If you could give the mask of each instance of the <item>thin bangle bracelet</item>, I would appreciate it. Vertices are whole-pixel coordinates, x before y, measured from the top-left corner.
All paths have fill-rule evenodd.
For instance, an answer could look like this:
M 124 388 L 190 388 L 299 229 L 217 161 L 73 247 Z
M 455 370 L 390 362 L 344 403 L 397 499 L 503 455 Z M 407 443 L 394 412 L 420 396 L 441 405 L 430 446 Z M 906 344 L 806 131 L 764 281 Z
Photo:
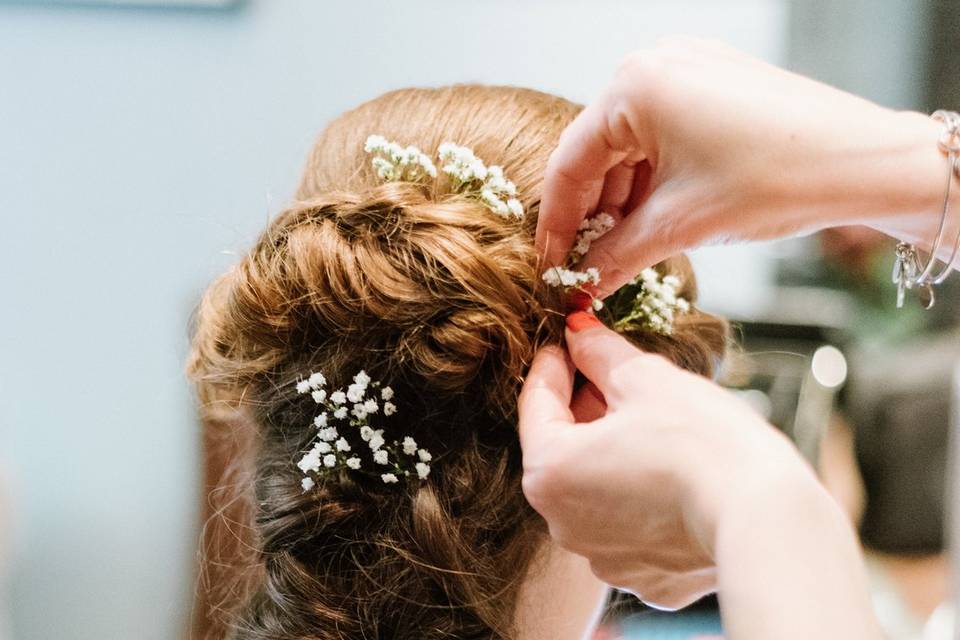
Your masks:
M 951 254 L 945 265 L 936 275 L 932 275 L 943 240 L 949 210 L 952 182 L 955 175 L 960 179 L 960 114 L 950 111 L 938 110 L 931 116 L 945 125 L 938 142 L 938 148 L 947 154 L 948 162 L 947 179 L 941 209 L 941 215 L 937 233 L 932 244 L 929 256 L 925 266 L 921 263 L 918 250 L 913 244 L 902 242 L 897 245 L 895 261 L 892 274 L 892 282 L 897 285 L 897 308 L 903 307 L 906 290 L 918 287 L 925 291 L 927 301 L 925 308 L 930 309 L 935 303 L 934 286 L 942 283 L 950 274 L 960 251 L 960 227 L 954 240 Z

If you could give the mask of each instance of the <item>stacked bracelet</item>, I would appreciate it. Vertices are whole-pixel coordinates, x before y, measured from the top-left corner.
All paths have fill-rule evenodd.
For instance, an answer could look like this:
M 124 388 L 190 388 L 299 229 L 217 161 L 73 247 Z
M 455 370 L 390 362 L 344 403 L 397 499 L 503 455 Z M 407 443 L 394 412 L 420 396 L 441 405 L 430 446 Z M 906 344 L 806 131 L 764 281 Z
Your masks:
M 921 262 L 917 248 L 911 244 L 902 242 L 897 245 L 892 277 L 893 283 L 897 285 L 897 308 L 903 307 L 906 289 L 921 288 L 925 292 L 927 310 L 936 303 L 933 287 L 942 283 L 951 271 L 960 249 L 960 228 L 953 242 L 953 249 L 943 268 L 934 275 L 938 255 L 942 245 L 949 210 L 952 181 L 955 175 L 960 179 L 960 114 L 950 111 L 938 110 L 931 116 L 945 125 L 938 142 L 939 149 L 948 155 L 948 167 L 946 185 L 941 210 L 940 224 L 925 265 Z

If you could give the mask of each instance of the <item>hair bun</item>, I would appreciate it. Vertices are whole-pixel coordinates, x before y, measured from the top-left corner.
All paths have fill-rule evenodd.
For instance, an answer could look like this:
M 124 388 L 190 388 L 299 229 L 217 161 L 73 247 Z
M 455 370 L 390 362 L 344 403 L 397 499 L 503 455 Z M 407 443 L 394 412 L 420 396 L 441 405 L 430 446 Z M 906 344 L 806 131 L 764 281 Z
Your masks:
M 433 199 L 424 187 L 409 183 L 387 183 L 364 193 L 330 193 L 297 203 L 276 217 L 249 256 L 217 288 L 227 287 L 229 322 L 216 323 L 223 332 L 215 341 L 237 366 L 233 381 L 274 371 L 292 356 L 319 353 L 323 362 L 352 370 L 366 366 L 402 375 L 413 374 L 430 387 L 442 390 L 462 390 L 476 379 L 490 394 L 499 394 L 516 379 L 532 355 L 536 324 L 546 313 L 536 297 L 537 258 L 529 231 L 489 213 L 480 203 L 456 194 Z

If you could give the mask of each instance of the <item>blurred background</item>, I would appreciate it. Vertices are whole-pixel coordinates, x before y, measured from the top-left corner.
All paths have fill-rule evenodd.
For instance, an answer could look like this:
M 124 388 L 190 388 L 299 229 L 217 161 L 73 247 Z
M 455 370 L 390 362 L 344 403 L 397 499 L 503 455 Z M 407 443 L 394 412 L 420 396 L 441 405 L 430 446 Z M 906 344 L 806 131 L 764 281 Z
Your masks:
M 191 394 L 182 372 L 191 313 L 207 281 L 227 267 L 290 197 L 308 146 L 324 123 L 345 109 L 394 87 L 462 82 L 514 83 L 588 102 L 606 84 L 622 55 L 670 33 L 685 33 L 718 38 L 750 53 L 900 109 L 960 108 L 960 4 L 955 0 L 538 0 L 321 2 L 313 0 L 171 0 L 0 2 L 0 461 L 0 639 L 166 640 L 185 637 L 194 581 L 194 552 L 199 529 L 199 437 Z M 844 229 L 795 241 L 696 252 L 704 307 L 734 318 L 745 348 L 729 362 L 722 380 L 795 439 L 858 526 L 868 554 L 877 610 L 890 639 L 949 638 L 943 504 L 952 374 L 957 361 L 960 290 L 945 287 L 934 313 L 912 305 L 896 313 L 889 276 L 893 243 L 864 229 Z M 667 615 L 627 603 L 616 606 L 599 638 L 704 638 L 722 633 L 714 601 L 709 599 L 683 613 Z

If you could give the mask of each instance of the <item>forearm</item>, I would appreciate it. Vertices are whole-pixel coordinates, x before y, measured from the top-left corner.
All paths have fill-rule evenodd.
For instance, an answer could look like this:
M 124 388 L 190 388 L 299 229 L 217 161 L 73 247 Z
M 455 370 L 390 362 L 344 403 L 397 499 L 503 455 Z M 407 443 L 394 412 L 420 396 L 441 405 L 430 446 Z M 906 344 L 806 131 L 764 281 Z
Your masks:
M 816 140 L 818 158 L 814 156 L 790 177 L 789 189 L 779 193 L 786 216 L 808 216 L 812 221 L 806 225 L 811 228 L 856 224 L 869 226 L 928 250 L 940 223 L 948 169 L 947 157 L 937 144 L 944 125 L 923 114 L 914 112 L 899 112 L 879 120 L 877 125 L 847 136 L 838 136 L 834 144 Z M 960 181 L 953 177 L 950 200 L 952 215 L 948 217 L 941 256 L 948 255 L 960 223 Z M 799 140 L 796 153 L 805 153 L 804 140 Z
M 810 640 L 876 640 L 882 637 L 873 617 L 860 550 L 848 521 L 837 506 L 814 480 L 799 488 L 792 480 L 782 493 L 762 488 L 767 497 L 740 500 L 740 507 L 725 516 L 717 530 L 716 555 L 719 572 L 719 594 L 726 635 L 729 640 Z

